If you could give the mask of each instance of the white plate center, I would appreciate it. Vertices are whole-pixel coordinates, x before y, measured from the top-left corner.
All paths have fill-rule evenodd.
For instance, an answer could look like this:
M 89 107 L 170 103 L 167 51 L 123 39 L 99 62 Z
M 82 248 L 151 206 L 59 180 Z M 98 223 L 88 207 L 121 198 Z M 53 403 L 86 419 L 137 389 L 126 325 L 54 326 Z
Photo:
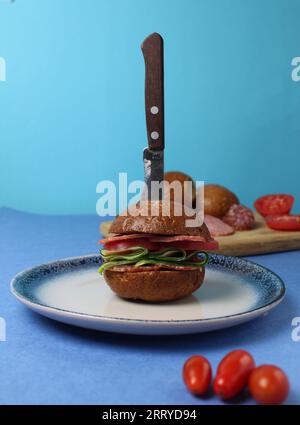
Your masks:
M 116 318 L 148 320 L 194 320 L 215 318 L 237 314 L 248 311 L 254 308 L 258 299 L 258 294 L 253 286 L 244 279 L 235 274 L 207 269 L 205 280 L 201 288 L 188 298 L 174 302 L 159 304 L 152 304 L 122 300 L 111 291 L 104 281 L 103 277 L 98 274 L 97 269 L 92 268 L 80 271 L 67 273 L 51 279 L 38 287 L 36 295 L 40 303 L 49 306 L 72 312 L 111 317 Z

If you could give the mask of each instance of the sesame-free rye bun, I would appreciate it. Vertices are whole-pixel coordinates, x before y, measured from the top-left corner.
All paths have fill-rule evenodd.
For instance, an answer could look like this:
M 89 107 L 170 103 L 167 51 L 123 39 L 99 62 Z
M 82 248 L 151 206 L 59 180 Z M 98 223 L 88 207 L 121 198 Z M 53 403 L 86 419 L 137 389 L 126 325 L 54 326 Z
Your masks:
M 119 234 L 142 233 L 146 233 L 166 235 L 177 235 L 198 236 L 202 236 L 206 238 L 210 238 L 210 235 L 206 226 L 204 223 L 201 227 L 186 227 L 186 221 L 194 218 L 185 214 L 184 207 L 180 204 L 183 214 L 179 216 L 174 215 L 176 203 L 170 202 L 170 214 L 167 216 L 164 215 L 164 209 L 165 205 L 164 201 L 142 201 L 141 203 L 129 207 L 127 211 L 127 215 L 120 215 L 114 220 L 110 228 L 110 233 Z M 153 206 L 158 215 L 154 216 L 151 215 L 151 206 Z M 138 216 L 137 213 L 141 213 Z
M 222 218 L 227 212 L 231 206 L 235 204 L 239 204 L 239 200 L 235 194 L 228 189 L 220 185 L 212 184 L 208 184 L 204 186 L 204 213 L 215 217 Z
M 130 272 L 114 271 L 110 269 L 104 271 L 104 278 L 113 291 L 122 298 L 136 300 L 142 300 L 152 302 L 161 302 L 174 300 L 183 298 L 188 296 L 200 287 L 203 282 L 205 271 L 204 267 L 193 270 L 180 271 L 176 270 L 162 270 L 134 272 Z
M 170 198 L 170 200 L 175 200 L 180 201 L 183 205 L 185 200 L 186 201 L 192 204 L 195 202 L 196 198 L 196 185 L 193 179 L 188 175 L 184 173 L 177 171 L 169 171 L 164 174 L 164 180 L 170 184 L 174 182 L 178 182 L 180 184 L 181 188 L 181 189 L 180 193 L 175 195 L 171 189 Z M 186 194 L 185 191 L 185 182 L 191 182 L 191 186 L 192 188 L 191 193 L 187 192 Z M 176 195 L 179 199 L 175 198 Z

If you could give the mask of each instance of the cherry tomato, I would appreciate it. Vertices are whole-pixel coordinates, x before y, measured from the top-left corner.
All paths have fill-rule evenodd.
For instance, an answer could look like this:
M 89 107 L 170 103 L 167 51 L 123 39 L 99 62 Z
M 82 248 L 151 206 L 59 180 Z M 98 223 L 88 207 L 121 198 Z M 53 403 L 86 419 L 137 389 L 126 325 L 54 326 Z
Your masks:
M 212 376 L 212 370 L 211 366 L 209 362 L 205 357 L 198 355 L 194 355 L 187 360 L 184 365 L 183 370 L 183 379 L 187 387 L 193 394 L 198 395 L 204 395 L 207 391 L 210 385 Z
M 278 367 L 271 365 L 263 365 L 255 369 L 254 369 L 250 375 L 249 382 L 249 389 L 251 394 L 256 401 L 261 404 L 280 404 L 287 398 L 289 390 L 289 382 L 287 377 L 283 371 Z
M 261 215 L 265 217 L 271 215 L 279 215 L 288 214 L 292 208 L 294 202 L 294 198 L 292 195 L 282 194 L 276 194 L 274 195 L 269 195 L 263 196 L 259 198 L 255 201 L 254 205 L 256 209 Z
M 254 358 L 246 351 L 242 350 L 234 350 L 226 355 L 221 361 L 218 367 L 216 376 L 214 382 L 214 392 L 223 399 L 229 399 L 239 394 L 246 386 L 251 372 L 255 366 Z
M 279 230 L 288 230 L 293 231 L 300 230 L 300 215 L 275 215 L 277 216 L 272 216 L 266 217 L 266 222 L 268 226 L 272 229 Z

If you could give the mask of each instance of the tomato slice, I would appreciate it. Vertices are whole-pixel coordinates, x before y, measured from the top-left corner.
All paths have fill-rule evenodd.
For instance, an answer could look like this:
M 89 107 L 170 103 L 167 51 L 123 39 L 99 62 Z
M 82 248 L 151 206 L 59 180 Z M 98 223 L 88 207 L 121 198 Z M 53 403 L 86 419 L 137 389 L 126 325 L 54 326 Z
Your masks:
M 272 216 L 266 217 L 266 221 L 267 225 L 272 229 L 277 230 L 279 230 L 300 231 L 300 215 L 291 215 L 285 214 L 287 215 L 282 215 Z
M 294 202 L 294 198 L 292 195 L 282 194 L 276 194 L 272 195 L 266 195 L 259 198 L 255 201 L 254 206 L 261 215 L 265 217 L 271 215 L 288 214 L 292 208 Z

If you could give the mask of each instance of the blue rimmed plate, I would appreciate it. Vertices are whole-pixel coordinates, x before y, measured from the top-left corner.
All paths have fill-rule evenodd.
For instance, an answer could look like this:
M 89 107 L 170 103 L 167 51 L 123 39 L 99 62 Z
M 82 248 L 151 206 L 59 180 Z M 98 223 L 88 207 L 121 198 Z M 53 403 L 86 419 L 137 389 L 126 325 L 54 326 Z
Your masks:
M 241 258 L 212 254 L 206 267 L 205 283 L 193 295 L 185 299 L 169 303 L 153 304 L 127 301 L 119 298 L 111 291 L 97 271 L 100 259 L 98 255 L 68 258 L 35 267 L 24 271 L 15 276 L 11 283 L 11 290 L 18 300 L 34 311 L 55 320 L 82 327 L 105 331 L 135 334 L 177 334 L 205 332 L 237 325 L 251 320 L 267 313 L 282 301 L 285 291 L 284 283 L 276 274 L 261 266 Z

